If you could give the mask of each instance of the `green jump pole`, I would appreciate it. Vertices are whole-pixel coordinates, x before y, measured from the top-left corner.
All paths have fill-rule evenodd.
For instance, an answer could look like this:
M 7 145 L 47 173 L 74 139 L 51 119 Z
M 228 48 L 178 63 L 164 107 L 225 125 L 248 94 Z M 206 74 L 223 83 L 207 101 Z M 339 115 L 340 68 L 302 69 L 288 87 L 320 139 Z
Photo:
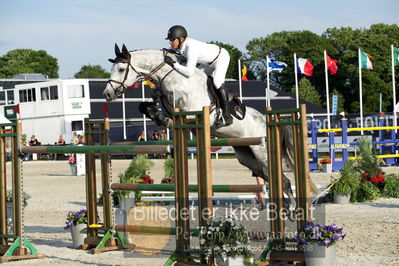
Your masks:
M 78 153 L 93 154 L 116 153 L 124 153 L 147 154 L 163 154 L 169 152 L 169 147 L 166 145 L 154 145 L 150 146 L 134 145 L 127 145 L 107 146 L 103 146 L 88 145 L 84 146 L 29 146 L 20 148 L 21 153 L 35 153 L 39 154 L 48 153 Z
M 227 138 L 215 139 L 211 139 L 211 145 L 212 147 L 231 146 L 239 146 L 260 145 L 262 142 L 262 137 L 248 137 L 246 138 Z M 129 142 L 119 142 L 113 143 L 111 144 L 117 146 L 122 145 L 144 145 L 144 146 L 148 145 L 152 146 L 153 145 L 173 145 L 173 141 L 171 140 L 163 140 L 159 141 L 145 141 L 137 142 L 139 141 Z M 197 141 L 195 140 L 188 140 L 188 147 L 196 147 L 197 145 Z
M 175 184 L 133 184 L 115 183 L 111 184 L 111 189 L 116 191 L 117 190 L 122 190 L 143 191 L 175 191 Z M 216 192 L 262 192 L 263 185 L 213 185 L 213 191 Z M 198 192 L 198 185 L 189 185 L 188 189 L 191 192 Z

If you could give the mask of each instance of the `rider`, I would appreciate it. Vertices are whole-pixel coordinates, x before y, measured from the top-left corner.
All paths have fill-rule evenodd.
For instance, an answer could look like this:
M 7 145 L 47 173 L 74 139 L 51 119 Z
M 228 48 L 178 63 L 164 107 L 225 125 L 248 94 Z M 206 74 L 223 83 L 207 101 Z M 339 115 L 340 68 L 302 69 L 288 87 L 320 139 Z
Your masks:
M 233 120 L 231 115 L 227 114 L 227 110 L 228 94 L 224 87 L 225 76 L 229 65 L 230 57 L 228 53 L 225 49 L 214 44 L 210 44 L 192 39 L 187 37 L 187 31 L 183 26 L 175 25 L 170 28 L 167 35 L 166 40 L 169 40 L 172 49 L 178 53 L 184 56 L 187 60 L 184 65 L 178 63 L 169 56 L 165 56 L 164 61 L 186 77 L 189 77 L 194 74 L 197 63 L 201 64 L 200 68 L 203 68 L 207 75 L 212 75 L 214 85 L 220 95 L 222 114 L 222 116 L 218 116 L 215 122 L 217 126 L 228 125 L 232 124 Z

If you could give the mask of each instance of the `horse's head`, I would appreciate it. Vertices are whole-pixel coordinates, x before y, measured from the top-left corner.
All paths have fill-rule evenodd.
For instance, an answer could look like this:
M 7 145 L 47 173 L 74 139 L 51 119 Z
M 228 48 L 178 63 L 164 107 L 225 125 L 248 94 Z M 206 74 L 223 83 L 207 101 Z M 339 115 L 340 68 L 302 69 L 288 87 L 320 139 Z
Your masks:
M 131 55 L 124 44 L 121 52 L 117 44 L 115 44 L 115 52 L 116 56 L 115 59 L 109 59 L 109 61 L 113 63 L 112 71 L 111 72 L 111 76 L 107 83 L 106 87 L 103 94 L 107 101 L 112 101 L 116 99 L 120 95 L 124 93 L 127 89 L 133 85 L 137 78 L 140 74 L 132 65 L 130 61 Z

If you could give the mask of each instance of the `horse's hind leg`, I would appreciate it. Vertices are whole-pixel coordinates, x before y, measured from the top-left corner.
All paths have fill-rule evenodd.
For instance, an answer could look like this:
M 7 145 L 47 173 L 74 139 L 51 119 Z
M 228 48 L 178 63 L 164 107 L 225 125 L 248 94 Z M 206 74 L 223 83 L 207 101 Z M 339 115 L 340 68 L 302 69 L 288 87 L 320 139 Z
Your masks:
M 285 174 L 283 172 L 282 181 L 283 191 L 287 196 L 290 202 L 288 206 L 286 206 L 289 219 L 292 221 L 294 220 L 295 215 L 296 203 L 291 186 L 291 181 L 287 178 Z

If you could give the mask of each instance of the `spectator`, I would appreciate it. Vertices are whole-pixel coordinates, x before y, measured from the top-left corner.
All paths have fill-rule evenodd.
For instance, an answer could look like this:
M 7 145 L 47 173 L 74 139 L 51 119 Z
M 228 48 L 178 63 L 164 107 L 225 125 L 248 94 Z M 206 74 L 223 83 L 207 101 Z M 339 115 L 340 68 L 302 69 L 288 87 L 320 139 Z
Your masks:
M 72 176 L 76 176 L 77 174 L 77 169 L 76 158 L 75 154 L 70 154 L 68 161 L 68 163 L 70 166 L 71 170 L 71 174 Z
M 60 135 L 56 145 L 59 145 L 64 146 L 65 144 L 65 140 L 63 136 L 64 135 Z
M 32 134 L 31 139 L 29 142 L 29 146 L 39 146 L 41 144 L 36 138 L 34 134 L 33 136 Z M 35 157 L 33 154 L 29 154 L 29 160 L 37 159 L 37 154 L 35 154 Z
M 167 134 L 165 129 L 162 129 L 159 135 L 159 140 L 167 140 Z
M 145 141 L 145 135 L 144 131 L 141 131 L 141 133 L 138 138 L 137 141 Z
M 36 138 L 34 134 L 33 136 L 32 134 L 31 139 L 29 142 L 29 146 L 39 146 L 40 144 L 40 143 Z
M 157 140 L 155 141 L 159 140 L 159 134 L 157 130 L 156 129 L 153 133 L 152 138 L 152 140 Z
M 63 136 L 64 135 L 60 135 L 58 140 L 59 141 L 55 142 L 55 145 L 60 146 L 64 146 L 65 144 L 65 140 Z M 62 154 L 52 154 L 53 159 L 56 160 L 57 160 L 57 158 Z
M 72 145 L 77 145 L 79 142 L 78 134 L 75 132 L 74 131 L 73 136 L 71 142 Z
M 79 140 L 78 144 L 84 145 L 85 143 L 85 136 L 83 135 L 79 135 Z

